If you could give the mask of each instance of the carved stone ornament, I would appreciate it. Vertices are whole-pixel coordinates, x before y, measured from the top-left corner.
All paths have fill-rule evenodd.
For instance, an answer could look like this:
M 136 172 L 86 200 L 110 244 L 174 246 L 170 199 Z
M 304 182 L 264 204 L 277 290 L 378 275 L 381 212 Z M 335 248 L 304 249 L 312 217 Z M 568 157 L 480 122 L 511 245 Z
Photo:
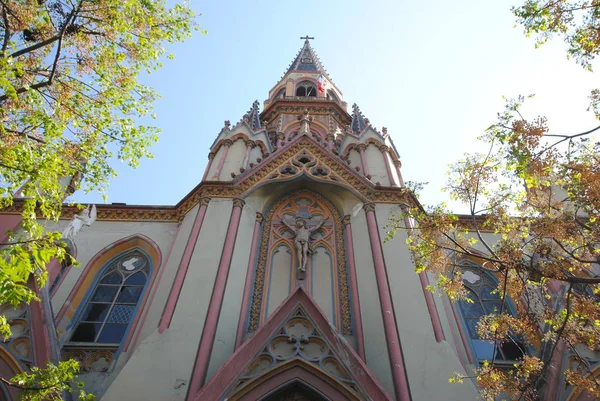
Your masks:
M 245 140 L 245 144 L 247 147 L 254 148 L 256 145 L 255 141 L 251 140 Z
M 214 152 L 209 152 L 208 157 L 209 160 L 213 160 L 216 155 L 216 153 Z
M 284 204 L 288 202 L 295 197 L 306 196 L 310 196 L 324 205 L 330 210 L 336 210 L 334 206 L 325 198 L 321 195 L 310 191 L 301 190 L 292 193 L 280 200 L 270 208 L 265 217 L 258 253 L 258 258 L 255 270 L 254 289 L 250 309 L 250 314 L 247 331 L 252 332 L 258 330 L 261 319 L 265 317 L 261 314 L 261 305 L 263 304 L 265 295 L 265 273 L 267 269 L 269 250 L 271 226 L 274 219 L 275 212 Z M 333 240 L 337 254 L 336 256 L 337 266 L 335 267 L 339 285 L 339 294 L 341 325 L 341 330 L 343 334 L 352 334 L 351 321 L 351 311 L 349 295 L 348 279 L 346 265 L 346 258 L 344 246 L 343 230 L 341 222 L 341 216 L 334 214 L 329 216 L 332 221 L 335 228 Z
M 256 212 L 256 221 L 260 224 L 264 221 L 264 217 L 262 213 L 258 212 Z
M 389 151 L 389 147 L 386 145 L 381 145 L 379 148 L 382 153 L 390 152 Z
M 208 206 L 209 203 L 211 199 L 210 197 L 202 197 L 201 199 L 200 197 L 199 203 L 198 201 L 199 206 Z
M 362 144 L 358 144 L 356 147 L 359 152 L 362 152 L 366 150 L 367 146 L 368 145 Z
M 238 198 L 234 198 L 233 201 L 233 206 L 242 209 L 244 207 L 245 203 L 246 202 L 242 199 Z
M 396 167 L 401 167 L 401 161 L 399 160 L 394 160 L 393 163 Z
M 322 371 L 324 378 L 328 376 L 354 393 L 359 393 L 356 383 L 342 351 L 343 347 L 334 342 L 330 342 L 320 331 L 302 308 L 298 308 L 283 324 L 273 337 L 271 337 L 261 353 L 256 356 L 232 386 L 225 399 L 232 397 L 247 385 L 251 385 L 252 381 L 278 366 L 294 359 L 300 359 Z M 286 398 L 285 401 L 305 401 L 305 398 Z
M 222 144 L 223 146 L 230 147 L 233 143 L 233 141 L 229 139 L 225 139 Z
M 342 221 L 345 226 L 349 225 L 350 223 L 351 225 L 351 217 L 350 215 L 346 215 L 344 216 Z
M 368 203 L 364 204 L 363 208 L 365 211 L 366 212 L 374 212 L 375 210 L 375 203 Z

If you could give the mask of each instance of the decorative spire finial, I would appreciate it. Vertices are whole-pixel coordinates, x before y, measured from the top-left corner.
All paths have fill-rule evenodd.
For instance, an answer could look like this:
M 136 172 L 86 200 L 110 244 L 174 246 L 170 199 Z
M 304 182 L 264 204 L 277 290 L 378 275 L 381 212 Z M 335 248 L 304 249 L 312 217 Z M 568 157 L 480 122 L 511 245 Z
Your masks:
M 243 121 L 249 125 L 252 130 L 256 131 L 260 129 L 261 127 L 259 107 L 259 103 L 258 100 L 255 100 L 252 105 L 250 109 L 243 117 Z
M 365 119 L 358 106 L 355 102 L 352 107 L 353 110 L 352 115 L 352 121 L 350 127 L 352 131 L 361 133 L 360 132 L 366 127 L 364 126 L 368 125 L 368 120 Z

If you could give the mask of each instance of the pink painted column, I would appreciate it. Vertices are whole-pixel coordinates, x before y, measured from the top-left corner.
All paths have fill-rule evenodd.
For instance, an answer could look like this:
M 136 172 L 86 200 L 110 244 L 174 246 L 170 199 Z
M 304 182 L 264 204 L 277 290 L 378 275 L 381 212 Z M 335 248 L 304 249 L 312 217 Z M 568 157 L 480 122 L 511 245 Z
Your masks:
M 256 145 L 255 141 L 250 140 L 246 140 L 245 142 L 246 146 L 246 151 L 244 159 L 242 163 L 242 168 L 247 169 L 250 158 L 251 151 Z
M 233 253 L 244 201 L 241 199 L 234 199 L 232 211 L 228 227 L 223 250 L 219 264 L 215 281 L 201 339 L 198 350 L 187 396 L 187 400 L 192 400 L 204 384 L 208 368 L 210 357 L 212 350 L 225 291 Z
M 375 203 L 369 203 L 364 205 L 371 248 L 374 264 L 375 275 L 377 284 L 385 333 L 394 383 L 396 401 L 411 401 L 410 389 L 398 331 L 396 321 L 388 279 L 375 213 Z
M 390 186 L 398 186 L 398 184 L 393 174 L 392 168 L 391 165 L 392 163 L 391 158 L 389 154 L 389 147 L 385 145 L 383 145 L 379 148 L 383 155 L 386 168 L 390 183 Z
M 366 361 L 361 313 L 360 306 L 355 262 L 352 231 L 351 222 L 351 215 L 344 216 L 343 222 L 345 226 L 346 242 L 346 246 L 348 258 L 348 263 L 350 284 L 351 288 L 352 304 L 357 343 L 357 352 L 363 361 Z
M 424 272 L 419 273 L 419 277 L 422 288 L 426 302 L 427 307 L 432 324 L 436 341 L 439 342 L 446 340 L 443 330 L 441 322 L 438 311 L 435 304 L 435 300 L 432 293 L 426 289 L 430 284 L 429 279 L 425 271 Z M 407 227 L 408 235 L 410 236 L 413 228 L 413 224 L 411 220 L 406 215 L 404 218 L 405 227 Z
M 394 160 L 394 165 L 395 165 L 399 181 L 400 181 L 399 184 L 402 188 L 403 187 L 405 186 L 401 173 L 401 169 L 400 171 L 401 164 L 400 160 L 396 160 L 395 162 Z
M 565 342 L 561 339 L 559 339 L 553 354 L 551 361 L 550 371 L 548 379 L 548 382 L 544 396 L 544 401 L 555 401 L 558 397 L 558 385 L 562 380 L 560 376 L 561 373 L 562 363 L 564 356 L 565 346 Z
M 252 285 L 252 281 L 257 249 L 258 241 L 260 233 L 260 227 L 265 217 L 257 211 L 251 246 L 251 250 L 249 258 L 247 272 L 239 318 L 234 350 L 240 347 L 243 342 L 244 328 L 248 309 L 250 301 L 250 296 Z
M 209 172 L 212 165 L 213 159 L 214 161 L 215 154 L 214 152 L 210 152 L 208 155 L 208 158 L 209 160 L 203 176 L 201 181 L 205 181 L 207 178 Z
M 210 199 L 207 196 L 200 199 L 198 211 L 189 237 L 172 287 L 158 329 L 159 333 L 163 333 L 170 325 L 176 306 L 189 266 L 191 259 L 202 225 Z
M 366 149 L 366 145 L 364 144 L 359 144 L 357 147 L 360 153 L 361 163 L 364 176 L 368 178 L 370 175 L 365 153 Z
M 224 139 L 222 146 L 226 147 L 225 148 L 223 155 L 219 161 L 215 174 L 212 178 L 213 181 L 218 181 L 225 161 L 227 157 L 230 146 L 234 143 L 231 140 L 227 139 L 225 141 Z
M 152 288 L 149 296 L 148 301 L 145 305 L 145 309 L 140 317 L 139 313 L 132 327 L 137 328 L 137 332 L 133 338 L 133 331 L 129 333 L 125 343 L 124 351 L 126 351 L 130 345 L 135 349 L 145 321 L 152 305 L 164 273 L 169 263 L 173 249 L 181 229 L 182 221 L 180 221 L 178 225 L 165 260 L 160 266 L 160 270 L 156 278 L 152 283 Z M 128 357 L 129 358 L 134 355 L 131 352 Z M 138 325 L 138 318 L 139 320 L 139 328 Z

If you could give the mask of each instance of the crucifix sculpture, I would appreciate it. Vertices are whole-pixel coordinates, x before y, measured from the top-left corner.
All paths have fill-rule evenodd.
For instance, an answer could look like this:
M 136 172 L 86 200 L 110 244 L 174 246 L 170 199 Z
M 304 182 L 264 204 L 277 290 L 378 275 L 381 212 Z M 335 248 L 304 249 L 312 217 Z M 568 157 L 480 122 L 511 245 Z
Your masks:
M 300 37 L 300 39 L 309 40 L 313 40 L 314 38 L 315 37 L 310 37 L 307 35 L 304 37 Z
M 303 279 L 308 261 L 308 256 L 314 253 L 311 242 L 311 235 L 315 232 L 320 229 L 325 222 L 324 218 L 313 227 L 309 228 L 307 221 L 303 218 L 297 217 L 294 226 L 290 225 L 283 217 L 281 221 L 288 227 L 288 229 L 294 233 L 294 245 L 297 251 L 298 265 L 299 279 Z

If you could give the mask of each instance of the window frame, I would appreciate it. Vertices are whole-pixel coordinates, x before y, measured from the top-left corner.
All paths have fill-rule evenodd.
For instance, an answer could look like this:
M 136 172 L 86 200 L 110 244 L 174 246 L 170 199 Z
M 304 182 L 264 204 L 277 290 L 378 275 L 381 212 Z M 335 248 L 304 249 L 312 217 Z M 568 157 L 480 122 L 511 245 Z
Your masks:
M 318 97 L 317 95 L 318 91 L 317 90 L 317 85 L 312 81 L 308 80 L 304 80 L 295 85 L 294 92 L 294 96 L 297 97 Z M 298 95 L 298 90 L 302 88 L 304 88 L 305 92 L 305 95 Z M 308 93 L 307 89 L 311 88 L 314 91 L 314 95 L 308 95 Z
M 467 290 L 473 293 L 478 299 L 474 302 L 478 302 L 484 313 L 483 316 L 494 312 L 488 312 L 484 306 L 484 302 L 493 303 L 492 299 L 486 300 L 482 299 L 481 292 L 485 287 L 489 287 L 493 290 L 497 288 L 498 284 L 498 280 L 491 274 L 487 272 L 479 265 L 471 261 L 461 261 L 461 265 L 458 269 L 461 275 L 468 271 L 475 273 L 480 276 L 480 281 L 476 283 L 471 283 L 467 280 L 463 278 L 463 284 Z M 453 303 L 460 321 L 460 331 L 464 339 L 468 343 L 469 349 L 473 358 L 473 363 L 481 365 L 487 361 L 492 362 L 498 367 L 512 367 L 518 359 L 508 359 L 504 358 L 503 350 L 499 350 L 504 359 L 498 359 L 493 357 L 488 359 L 479 357 L 473 342 L 474 338 L 471 337 L 467 320 L 475 320 L 472 318 L 465 317 L 461 304 L 462 301 L 455 301 Z M 508 311 L 513 316 L 517 316 L 516 309 L 513 302 L 508 295 L 506 295 L 504 305 L 504 311 Z M 532 348 L 521 342 L 520 347 L 524 355 L 532 355 Z M 502 302 L 500 296 L 498 302 Z M 489 344 L 493 346 L 493 341 Z
M 116 255 L 108 261 L 99 269 L 90 285 L 86 290 L 85 295 L 81 301 L 76 312 L 70 322 L 68 328 L 68 339 L 63 345 L 63 347 L 74 347 L 94 349 L 116 349 L 114 358 L 116 359 L 130 334 L 144 301 L 147 292 L 152 283 L 153 273 L 153 258 L 144 250 L 138 247 L 135 247 L 124 251 Z M 82 321 L 85 312 L 90 304 L 91 299 L 100 285 L 102 280 L 113 267 L 120 262 L 131 258 L 140 254 L 145 259 L 145 264 L 141 267 L 136 269 L 128 276 L 123 278 L 118 287 L 122 288 L 128 278 L 141 271 L 145 270 L 146 280 L 144 284 L 133 309 L 131 312 L 130 319 L 119 343 L 111 343 L 76 341 L 71 340 L 75 333 L 78 326 Z M 120 303 L 117 300 L 120 292 L 119 290 L 111 302 L 100 330 L 94 338 L 98 339 L 100 334 L 108 320 L 115 305 Z M 118 265 L 115 270 L 119 269 Z

